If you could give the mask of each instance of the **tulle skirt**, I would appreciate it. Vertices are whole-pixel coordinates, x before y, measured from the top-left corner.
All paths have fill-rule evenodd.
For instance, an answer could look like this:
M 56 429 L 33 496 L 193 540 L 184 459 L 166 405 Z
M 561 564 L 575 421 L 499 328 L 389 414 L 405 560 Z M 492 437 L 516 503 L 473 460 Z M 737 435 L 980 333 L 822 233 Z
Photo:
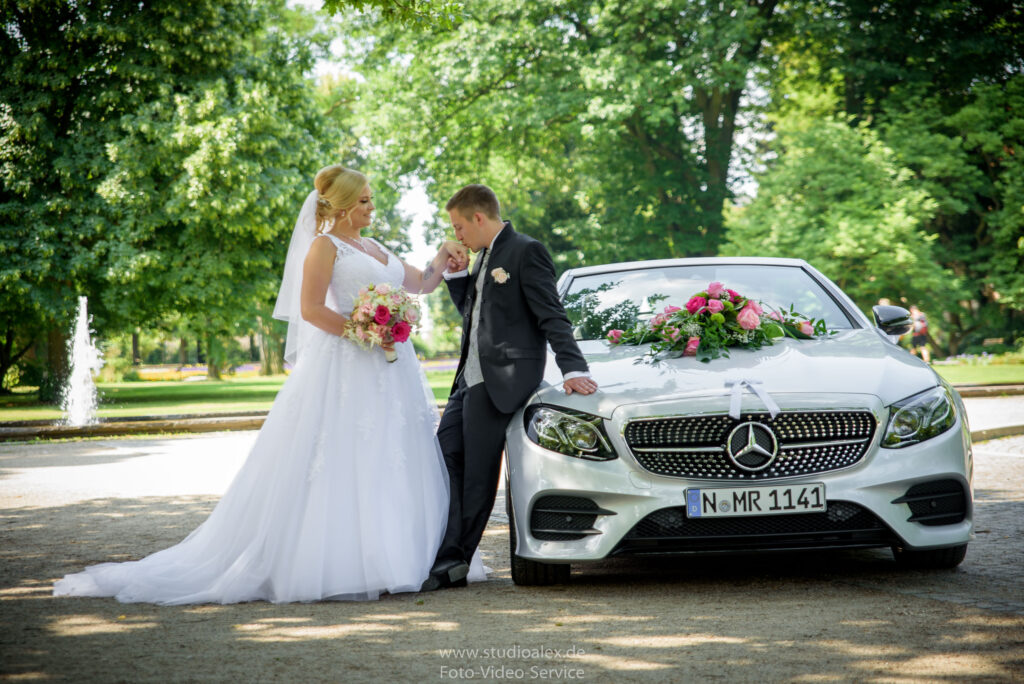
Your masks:
M 388 364 L 381 350 L 362 350 L 346 340 L 316 331 L 279 393 L 247 459 L 209 518 L 177 545 L 133 562 L 100 564 L 56 582 L 54 595 L 113 596 L 122 601 L 166 604 L 229 603 L 258 600 L 285 602 L 376 599 L 381 593 L 416 591 L 427 577 L 446 525 L 449 494 L 446 470 L 435 435 L 438 412 L 411 344 L 398 344 L 399 360 Z M 472 565 L 471 580 L 485 579 L 484 569 L 477 556 Z

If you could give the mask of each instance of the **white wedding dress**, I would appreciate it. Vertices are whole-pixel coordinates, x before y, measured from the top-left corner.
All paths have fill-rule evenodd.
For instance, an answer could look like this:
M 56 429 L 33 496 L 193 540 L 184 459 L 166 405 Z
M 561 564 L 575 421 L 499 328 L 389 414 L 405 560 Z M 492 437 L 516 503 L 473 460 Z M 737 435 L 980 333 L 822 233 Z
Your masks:
M 446 525 L 449 498 L 447 473 L 434 432 L 438 417 L 425 377 L 410 343 L 397 344 L 398 361 L 388 364 L 381 349 L 363 350 L 347 340 L 308 326 L 296 365 L 277 396 L 247 460 L 207 520 L 177 545 L 133 562 L 100 564 L 56 582 L 55 596 L 113 596 L 123 602 L 147 602 L 163 604 L 226 603 L 261 600 L 278 603 L 322 600 L 371 600 L 383 593 L 417 591 L 428 575 Z M 329 307 L 347 316 L 360 287 L 385 282 L 401 288 L 405 268 L 390 252 L 386 264 L 327 235 L 337 246 L 337 256 L 327 298 Z M 487 578 L 478 555 L 471 565 L 470 581 Z

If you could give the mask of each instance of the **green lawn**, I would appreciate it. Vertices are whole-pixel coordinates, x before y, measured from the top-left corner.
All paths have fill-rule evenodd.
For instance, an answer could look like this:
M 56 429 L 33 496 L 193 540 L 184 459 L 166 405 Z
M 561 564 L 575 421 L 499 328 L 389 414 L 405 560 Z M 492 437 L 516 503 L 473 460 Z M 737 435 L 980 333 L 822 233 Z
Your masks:
M 948 381 L 954 384 L 1024 384 L 1024 364 L 1003 364 L 999 365 L 936 365 L 932 367 Z
M 201 414 L 228 413 L 269 409 L 286 376 L 231 379 L 220 382 L 206 381 L 173 381 L 102 383 L 98 384 L 100 399 L 99 417 L 122 417 L 150 415 Z M 62 417 L 62 412 L 53 406 L 40 404 L 30 394 L 17 394 L 0 398 L 0 423 L 25 420 L 54 420 Z M 427 377 L 436 400 L 446 401 L 455 371 L 429 371 Z
M 99 384 L 101 417 L 124 417 L 148 415 L 209 414 L 268 410 L 286 376 L 266 377 L 230 379 L 222 382 L 198 381 L 122 382 Z M 1024 365 L 938 365 L 934 368 L 953 384 L 979 384 L 1024 383 Z M 0 398 L 0 423 L 24 420 L 55 420 L 61 418 L 62 412 L 54 406 L 39 404 L 31 394 L 17 394 Z M 437 401 L 446 401 L 455 371 L 427 371 L 427 377 Z

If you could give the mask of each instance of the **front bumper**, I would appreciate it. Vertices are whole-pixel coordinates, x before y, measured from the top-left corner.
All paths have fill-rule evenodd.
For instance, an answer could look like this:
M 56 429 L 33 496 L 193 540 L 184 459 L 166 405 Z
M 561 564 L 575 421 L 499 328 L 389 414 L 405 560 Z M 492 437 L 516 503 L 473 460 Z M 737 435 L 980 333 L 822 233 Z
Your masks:
M 863 395 L 830 395 L 815 397 L 775 397 L 784 411 L 823 407 L 870 410 L 879 423 L 866 454 L 857 464 L 841 470 L 772 480 L 771 484 L 824 483 L 829 512 L 740 518 L 687 521 L 685 515 L 685 490 L 693 487 L 738 486 L 739 482 L 662 476 L 648 472 L 634 459 L 623 437 L 624 426 L 629 419 L 654 415 L 691 415 L 695 413 L 725 413 L 729 409 L 720 398 L 619 407 L 605 423 L 606 432 L 619 457 L 610 461 L 586 461 L 544 449 L 527 438 L 521 414 L 514 418 L 507 432 L 507 496 L 515 517 L 519 557 L 546 562 L 575 562 L 602 559 L 617 554 L 690 553 L 895 546 L 914 550 L 962 545 L 971 539 L 973 514 L 970 440 L 962 409 L 955 427 L 924 443 L 896 450 L 878 447 L 889 414 L 876 397 Z M 926 484 L 938 482 L 962 490 L 963 515 L 956 522 L 928 521 L 918 504 L 897 501 Z M 557 510 L 586 523 L 576 534 L 533 533 L 551 527 L 531 519 L 536 510 Z M 593 501 L 575 514 L 563 507 L 575 501 Z M 826 516 L 818 521 L 804 516 Z

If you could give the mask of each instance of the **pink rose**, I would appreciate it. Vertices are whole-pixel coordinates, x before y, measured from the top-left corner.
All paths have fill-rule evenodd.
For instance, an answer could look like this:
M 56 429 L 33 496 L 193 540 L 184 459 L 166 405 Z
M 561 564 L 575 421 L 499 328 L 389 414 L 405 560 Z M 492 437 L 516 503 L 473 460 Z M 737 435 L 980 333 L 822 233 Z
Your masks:
M 808 336 L 814 336 L 814 329 L 812 324 L 808 321 L 802 321 L 799 326 L 800 332 Z
M 711 314 L 718 313 L 722 311 L 724 307 L 720 299 L 710 299 L 707 304 L 707 308 Z
M 748 303 L 737 315 L 737 322 L 744 330 L 753 330 L 757 328 L 760 323 L 760 319 L 758 315 Z
M 403 321 L 400 321 L 394 325 L 391 330 L 391 334 L 395 342 L 404 342 L 408 340 L 411 332 L 411 326 L 407 323 Z
M 694 296 L 689 300 L 685 306 L 686 310 L 691 314 L 695 314 L 706 305 L 707 301 L 704 297 L 698 296 Z
M 738 301 L 741 297 L 737 292 L 731 289 L 726 289 L 726 291 L 729 295 L 730 301 L 734 303 Z
M 651 322 L 651 326 L 654 327 L 664 324 L 667 319 L 666 314 L 657 314 L 652 318 Z
M 420 314 L 417 308 L 413 307 L 407 309 L 404 316 L 405 320 L 412 324 L 414 324 L 418 322 L 420 318 Z
M 391 318 L 391 312 L 385 305 L 378 305 L 374 316 L 374 320 L 377 324 L 382 325 L 386 324 Z
M 716 281 L 709 284 L 707 289 L 707 293 L 709 298 L 718 299 L 725 290 L 725 286 L 721 283 Z
M 689 338 L 684 353 L 685 356 L 695 356 L 700 343 L 700 337 L 694 336 Z
M 391 288 L 389 284 L 385 283 L 382 283 L 376 286 L 376 291 L 381 294 L 385 295 L 391 292 Z
M 681 308 L 676 306 L 669 306 L 665 307 L 664 312 L 668 316 L 669 315 L 676 312 L 681 310 Z
M 757 302 L 753 300 L 748 300 L 744 308 L 750 308 L 759 316 L 763 314 L 763 310 Z
M 614 345 L 621 343 L 622 337 L 625 331 L 618 329 L 612 329 L 607 332 L 606 337 L 609 342 Z
M 784 320 L 781 314 L 775 311 L 770 312 L 766 315 L 772 319 L 779 322 L 783 322 Z
M 679 340 L 681 336 L 681 332 L 678 328 L 671 326 L 664 328 L 663 333 L 666 338 L 673 342 L 675 342 Z

